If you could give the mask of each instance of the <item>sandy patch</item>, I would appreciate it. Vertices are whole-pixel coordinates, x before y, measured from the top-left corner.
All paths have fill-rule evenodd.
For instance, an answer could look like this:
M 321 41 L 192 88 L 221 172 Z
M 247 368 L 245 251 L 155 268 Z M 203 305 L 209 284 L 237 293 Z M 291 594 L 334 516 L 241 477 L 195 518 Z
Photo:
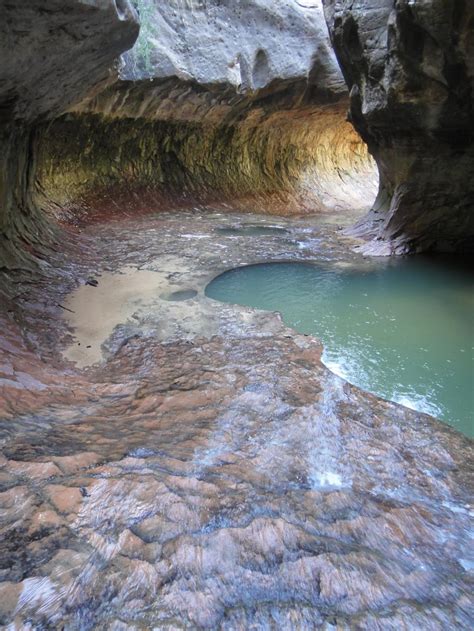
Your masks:
M 81 368 L 95 364 L 103 359 L 101 345 L 111 334 L 116 326 L 125 322 L 136 312 L 148 303 L 157 299 L 160 293 L 170 289 L 171 285 L 167 279 L 169 271 L 165 270 L 157 272 L 126 267 L 115 273 L 104 273 L 98 278 L 99 286 L 81 285 L 67 297 L 64 305 L 69 311 L 65 311 L 65 318 L 74 332 L 75 342 L 62 353 L 69 360 L 74 362 Z

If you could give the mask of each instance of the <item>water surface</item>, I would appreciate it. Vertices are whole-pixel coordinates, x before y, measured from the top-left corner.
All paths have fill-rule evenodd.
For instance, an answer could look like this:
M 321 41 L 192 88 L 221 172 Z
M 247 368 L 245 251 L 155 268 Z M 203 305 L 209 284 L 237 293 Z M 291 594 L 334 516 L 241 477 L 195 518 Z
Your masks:
M 300 332 L 317 336 L 325 345 L 324 360 L 327 366 L 351 382 L 378 395 L 440 418 L 470 436 L 474 435 L 473 323 L 474 297 L 472 276 L 465 271 L 429 260 L 411 259 L 387 263 L 374 270 L 328 267 L 305 263 L 274 263 L 255 265 L 230 270 L 214 279 L 206 289 L 206 296 L 221 301 L 281 312 L 284 322 Z
M 244 224 L 246 225 L 231 227 L 220 227 L 216 230 L 221 234 L 232 236 L 267 236 L 286 234 L 288 231 L 281 227 L 276 226 L 254 225 Z

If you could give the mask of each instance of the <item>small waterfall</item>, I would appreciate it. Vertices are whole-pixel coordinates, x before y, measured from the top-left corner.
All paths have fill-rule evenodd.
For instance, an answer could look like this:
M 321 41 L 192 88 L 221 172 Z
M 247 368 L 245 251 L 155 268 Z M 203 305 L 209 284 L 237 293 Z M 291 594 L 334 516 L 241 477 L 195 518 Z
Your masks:
M 343 447 L 340 432 L 340 424 L 337 413 L 337 404 L 346 398 L 343 380 L 330 373 L 323 382 L 323 390 L 318 403 L 304 411 L 308 419 L 306 437 L 308 478 L 311 482 L 312 488 L 319 490 L 326 488 L 330 489 L 351 486 L 351 478 L 343 462 Z

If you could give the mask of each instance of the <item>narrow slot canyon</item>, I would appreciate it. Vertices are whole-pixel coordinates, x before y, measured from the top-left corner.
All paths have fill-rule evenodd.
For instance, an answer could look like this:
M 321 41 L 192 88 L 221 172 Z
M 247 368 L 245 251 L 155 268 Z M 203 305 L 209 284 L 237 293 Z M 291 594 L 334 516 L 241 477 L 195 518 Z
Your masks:
M 472 462 L 474 409 L 472 252 L 474 189 L 474 10 L 468 2 L 351 2 L 343 0 L 0 0 L 0 624 L 7 629 L 121 630 L 160 629 L 469 629 L 472 625 Z

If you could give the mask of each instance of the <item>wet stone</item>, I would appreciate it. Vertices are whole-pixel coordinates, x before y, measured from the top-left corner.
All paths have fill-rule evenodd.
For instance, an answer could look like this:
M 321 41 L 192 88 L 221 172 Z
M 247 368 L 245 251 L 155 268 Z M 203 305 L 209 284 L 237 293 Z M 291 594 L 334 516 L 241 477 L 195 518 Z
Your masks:
M 7 466 L 9 471 L 10 471 L 16 475 L 25 477 L 32 480 L 37 480 L 46 479 L 60 475 L 61 475 L 61 471 L 53 462 L 39 463 L 33 462 L 9 461 Z
M 280 235 L 285 235 L 288 231 L 281 227 L 261 225 L 241 225 L 243 226 L 229 227 L 220 227 L 216 230 L 221 234 L 229 236 L 251 236 L 256 237 Z
M 197 291 L 192 289 L 188 289 L 186 290 L 182 290 L 170 293 L 171 294 L 163 294 L 160 296 L 163 300 L 172 301 L 184 301 L 192 299 L 197 296 Z
M 69 487 L 58 485 L 48 485 L 45 490 L 47 496 L 55 508 L 62 514 L 77 513 L 83 500 L 83 496 L 79 488 Z
M 69 312 L 44 306 L 45 285 L 22 276 L 18 280 L 30 297 L 23 314 L 28 346 L 12 323 L 4 325 L 8 346 L 0 348 L 0 364 L 9 366 L 13 347 L 19 371 L 32 376 L 47 387 L 30 391 L 28 379 L 3 388 L 0 425 L 3 453 L 0 464 L 4 489 L 0 494 L 0 625 L 24 629 L 281 629 L 468 629 L 472 624 L 470 557 L 473 516 L 470 504 L 472 441 L 428 416 L 382 400 L 342 381 L 321 363 L 322 344 L 287 328 L 277 315 L 209 300 L 202 291 L 211 278 L 230 268 L 264 260 L 281 260 L 281 234 L 235 239 L 217 230 L 224 225 L 241 228 L 250 224 L 248 214 L 219 214 L 219 207 L 198 211 L 136 216 L 83 228 L 76 246 L 51 255 L 47 291 L 52 303 L 65 304 L 68 294 L 92 296 L 99 313 L 109 279 L 130 301 L 117 322 L 103 322 L 94 331 L 94 361 L 71 362 L 57 351 L 75 345 Z M 323 220 L 271 218 L 271 226 L 286 230 L 283 236 L 307 244 L 287 255 L 300 262 L 317 257 L 348 265 L 364 264 Z M 193 287 L 198 294 L 191 300 L 166 301 L 159 296 Z M 77 279 L 99 278 L 99 287 L 77 285 Z M 147 288 L 147 300 L 135 303 L 138 285 Z M 250 225 L 270 223 L 266 216 Z
M 9 582 L 0 582 L 0 624 L 6 624 L 7 620 L 11 620 L 15 611 L 22 589 L 21 583 Z
M 101 459 L 100 455 L 93 452 L 85 452 L 83 453 L 79 453 L 74 455 L 58 457 L 53 458 L 54 462 L 59 468 L 63 474 L 71 474 L 81 469 L 85 469 L 97 464 Z

